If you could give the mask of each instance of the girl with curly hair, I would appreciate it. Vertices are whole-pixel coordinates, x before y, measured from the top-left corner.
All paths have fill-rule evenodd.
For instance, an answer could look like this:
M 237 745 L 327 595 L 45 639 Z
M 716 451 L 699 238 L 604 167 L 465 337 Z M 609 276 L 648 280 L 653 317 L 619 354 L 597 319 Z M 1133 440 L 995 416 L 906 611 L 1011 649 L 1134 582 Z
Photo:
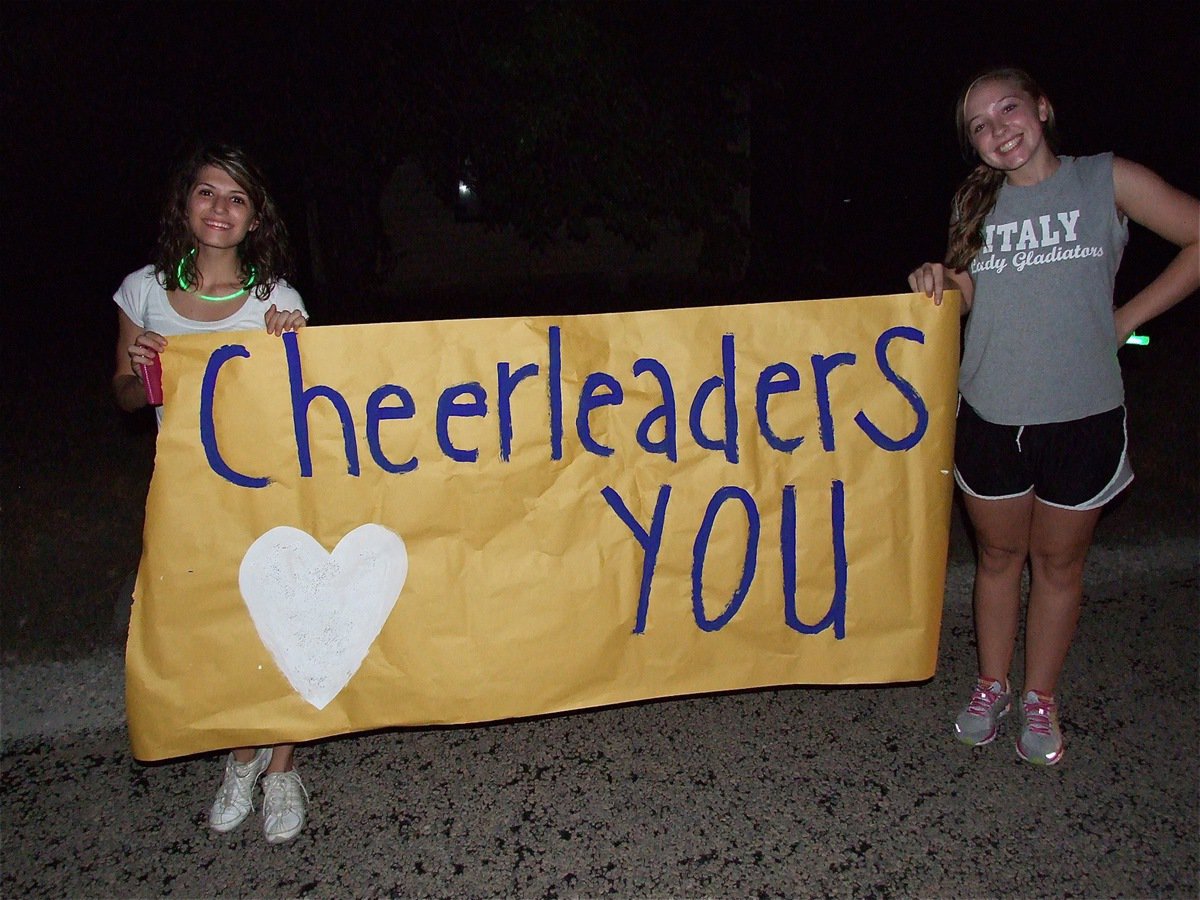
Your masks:
M 276 335 L 305 326 L 307 314 L 300 296 L 286 281 L 292 270 L 286 229 L 258 169 L 239 148 L 219 145 L 200 149 L 176 171 L 162 215 L 155 262 L 127 275 L 115 295 L 119 327 L 113 388 L 119 407 L 130 412 L 149 403 L 145 374 L 169 348 L 169 335 L 263 329 Z M 261 778 L 263 789 L 263 828 L 267 842 L 278 843 L 296 837 L 305 823 L 307 795 L 293 764 L 293 744 L 279 744 L 272 747 L 233 749 L 225 760 L 223 781 L 209 812 L 209 827 L 222 834 L 239 826 L 254 808 L 255 787 Z

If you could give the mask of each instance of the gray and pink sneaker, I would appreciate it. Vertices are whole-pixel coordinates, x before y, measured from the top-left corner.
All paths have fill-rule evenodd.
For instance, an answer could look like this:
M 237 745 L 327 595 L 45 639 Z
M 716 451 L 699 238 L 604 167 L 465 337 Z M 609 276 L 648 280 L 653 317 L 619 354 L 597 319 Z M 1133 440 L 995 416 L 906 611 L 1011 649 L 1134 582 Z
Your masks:
M 969 703 L 958 716 L 955 723 L 955 735 L 959 741 L 972 746 L 981 746 L 990 743 L 996 736 L 1000 719 L 1009 712 L 1011 696 L 1008 687 L 995 680 L 990 681 L 982 678 L 975 683 Z
M 1052 766 L 1060 762 L 1064 755 L 1065 749 L 1058 719 L 1057 705 L 1054 696 L 1030 690 L 1024 695 L 1023 702 L 1024 724 L 1016 744 L 1017 755 L 1023 760 L 1036 765 Z

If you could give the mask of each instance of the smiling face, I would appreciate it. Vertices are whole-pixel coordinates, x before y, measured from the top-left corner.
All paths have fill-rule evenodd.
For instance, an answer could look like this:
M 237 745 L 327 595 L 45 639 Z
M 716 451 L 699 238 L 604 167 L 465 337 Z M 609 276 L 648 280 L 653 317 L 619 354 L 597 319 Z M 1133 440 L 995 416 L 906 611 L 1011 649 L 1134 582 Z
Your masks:
M 1045 130 L 1052 114 L 1049 102 L 1044 96 L 1036 97 L 1010 79 L 991 79 L 977 82 L 968 92 L 963 103 L 962 115 L 965 137 L 984 163 L 1005 173 L 1013 183 L 1036 183 L 1051 174 L 1057 166 L 1057 159 L 1046 138 Z
M 206 165 L 200 169 L 188 197 L 187 214 L 189 226 L 198 244 L 218 249 L 236 248 L 258 224 L 255 210 L 246 190 L 225 171 L 215 165 Z

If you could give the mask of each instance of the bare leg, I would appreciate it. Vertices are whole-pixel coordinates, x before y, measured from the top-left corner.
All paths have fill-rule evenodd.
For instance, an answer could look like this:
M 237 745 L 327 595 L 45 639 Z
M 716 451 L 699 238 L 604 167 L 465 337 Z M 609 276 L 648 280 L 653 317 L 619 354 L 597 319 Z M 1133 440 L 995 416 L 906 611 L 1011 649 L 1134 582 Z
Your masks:
M 1082 595 L 1083 566 L 1102 510 L 1066 510 L 1036 501 L 1034 505 L 1030 544 L 1031 586 L 1026 625 L 1026 653 L 1024 691 L 1034 690 L 1053 696 L 1079 618 Z
M 1020 584 L 1029 548 L 1034 499 L 1031 492 L 1020 497 L 997 500 L 982 500 L 968 495 L 964 498 L 976 537 L 978 557 L 975 581 L 974 603 L 979 675 L 1006 683 L 1014 651 L 1020 611 Z
M 272 758 L 270 763 L 264 774 L 269 774 L 290 771 L 294 768 L 293 761 L 295 744 L 280 744 L 274 746 Z
M 294 744 L 274 745 L 272 759 L 264 774 L 290 771 L 293 767 Z M 233 750 L 234 759 L 239 763 L 245 764 L 253 760 L 258 748 L 238 748 Z

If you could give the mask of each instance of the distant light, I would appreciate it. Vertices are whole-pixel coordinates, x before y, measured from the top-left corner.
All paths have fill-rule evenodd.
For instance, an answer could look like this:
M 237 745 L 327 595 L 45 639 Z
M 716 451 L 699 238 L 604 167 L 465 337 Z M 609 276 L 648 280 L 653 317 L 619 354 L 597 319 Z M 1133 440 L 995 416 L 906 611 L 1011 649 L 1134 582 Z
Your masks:
M 1128 338 L 1125 343 L 1128 345 L 1147 346 L 1150 344 L 1150 339 L 1148 335 L 1141 335 L 1134 332 Z
M 459 181 L 458 186 L 458 191 L 459 195 L 465 197 L 471 195 L 471 188 L 463 181 Z
M 851 202 L 851 198 L 846 198 L 841 201 L 845 204 L 847 204 Z

